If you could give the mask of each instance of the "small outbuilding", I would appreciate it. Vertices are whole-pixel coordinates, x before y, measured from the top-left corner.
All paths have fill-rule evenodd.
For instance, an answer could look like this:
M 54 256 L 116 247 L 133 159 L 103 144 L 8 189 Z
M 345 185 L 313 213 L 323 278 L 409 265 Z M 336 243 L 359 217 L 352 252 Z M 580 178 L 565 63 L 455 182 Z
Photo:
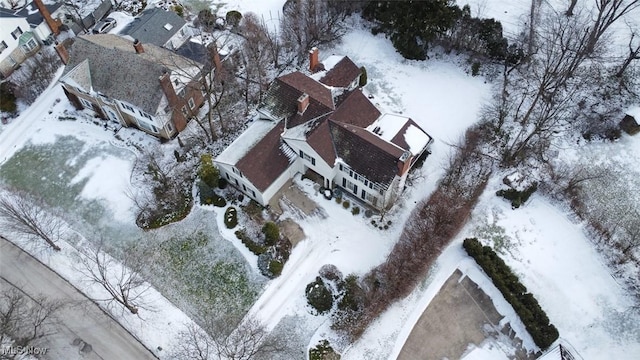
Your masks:
M 630 135 L 634 135 L 640 132 L 640 107 L 632 107 L 627 111 L 625 116 L 619 124 L 620 128 Z

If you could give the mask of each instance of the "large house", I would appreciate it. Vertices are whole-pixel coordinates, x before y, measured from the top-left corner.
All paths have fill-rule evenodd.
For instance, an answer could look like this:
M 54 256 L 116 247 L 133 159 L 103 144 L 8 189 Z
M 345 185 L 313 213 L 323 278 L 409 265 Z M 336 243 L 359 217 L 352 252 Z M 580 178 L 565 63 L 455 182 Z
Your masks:
M 137 39 L 142 42 L 152 44 L 172 50 L 176 50 L 180 47 L 192 36 L 185 20 L 172 11 L 167 11 L 160 8 L 152 8 L 144 11 L 119 33 L 124 36 L 129 36 L 133 39 Z
M 134 126 L 152 135 L 166 139 L 172 138 L 185 128 L 189 119 L 195 116 L 204 99 L 200 84 L 202 65 L 166 49 L 152 44 L 145 44 L 137 40 L 133 41 L 113 34 L 79 35 L 69 50 L 68 63 L 60 81 L 67 97 L 76 108 L 81 109 L 86 108 L 94 111 L 103 119 L 117 122 L 124 126 Z
M 0 47 L 0 73 L 1 77 L 7 77 L 22 63 L 28 58 L 38 52 L 42 45 L 53 44 L 54 36 L 59 34 L 63 18 L 65 14 L 61 2 L 48 5 L 43 4 L 42 0 L 32 0 L 34 1 L 17 10 L 0 7 Z
M 347 56 L 332 56 L 319 63 L 317 48 L 310 52 L 310 73 L 295 72 L 277 78 L 270 87 L 258 111 L 259 116 L 249 128 L 214 160 L 221 175 L 250 197 L 266 207 L 280 188 L 297 173 L 309 173 L 321 181 L 326 188 L 341 188 L 374 208 L 383 209 L 391 207 L 404 187 L 408 172 L 420 157 L 427 151 L 433 139 L 410 118 L 398 115 L 382 114 L 358 88 L 361 71 Z

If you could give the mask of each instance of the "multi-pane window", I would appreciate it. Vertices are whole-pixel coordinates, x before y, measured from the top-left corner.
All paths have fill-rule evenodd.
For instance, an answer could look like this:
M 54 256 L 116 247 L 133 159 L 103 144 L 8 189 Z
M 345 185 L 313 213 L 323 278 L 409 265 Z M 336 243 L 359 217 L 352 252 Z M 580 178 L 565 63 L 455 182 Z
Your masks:
M 25 52 L 29 52 L 33 50 L 37 47 L 37 43 L 35 39 L 32 38 L 26 43 L 22 45 L 22 47 Z
M 193 110 L 195 106 L 195 103 L 193 98 L 189 98 L 188 102 L 189 108 Z
M 312 165 L 315 165 L 315 159 L 301 150 L 299 151 L 300 157 L 309 162 L 311 162 Z
M 121 106 L 125 109 L 131 112 L 135 112 L 134 108 L 128 105 L 129 104 L 121 103 Z
M 93 104 L 87 100 L 83 98 L 79 97 L 80 100 L 82 104 L 85 108 L 91 109 L 93 108 Z
M 17 39 L 23 32 L 21 28 L 19 27 L 17 27 L 11 34 L 13 38 L 13 39 Z
M 183 115 L 186 116 L 188 115 L 188 112 L 186 106 L 183 106 L 181 109 Z
M 151 116 L 145 112 L 144 112 L 140 110 L 137 111 L 141 114 L 140 115 L 148 119 L 153 121 L 153 120 L 152 116 Z

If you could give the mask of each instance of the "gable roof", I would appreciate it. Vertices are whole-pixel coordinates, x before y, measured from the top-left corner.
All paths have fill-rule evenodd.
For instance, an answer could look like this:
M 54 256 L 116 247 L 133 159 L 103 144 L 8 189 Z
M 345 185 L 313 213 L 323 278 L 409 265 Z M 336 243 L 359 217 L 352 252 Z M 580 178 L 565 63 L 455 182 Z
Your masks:
M 347 88 L 360 74 L 362 70 L 345 55 L 344 57 L 331 67 L 319 81 L 327 86 Z M 325 67 L 330 68 L 326 64 Z
M 0 7 L 0 18 L 26 18 L 23 16 L 19 16 L 15 14 L 15 10 L 8 9 L 6 8 Z
M 41 14 L 34 4 L 30 3 L 17 12 L 15 14 L 21 17 L 26 17 L 27 21 L 32 27 L 36 27 L 41 24 L 45 20 Z M 45 4 L 45 6 L 50 13 L 52 13 L 62 6 L 62 3 L 54 3 L 52 4 Z
M 166 11 L 161 8 L 153 8 L 144 11 L 121 31 L 121 34 L 130 36 L 135 39 L 137 39 L 144 43 L 148 43 L 163 47 L 187 22 L 172 11 Z
M 70 59 L 63 74 L 63 78 L 77 66 L 87 60 L 93 89 L 85 89 L 99 92 L 108 97 L 128 102 L 151 114 L 155 114 L 157 110 L 163 95 L 159 81 L 159 77 L 164 73 L 180 69 L 187 69 L 194 66 L 193 62 L 169 51 L 151 44 L 143 44 L 145 52 L 140 54 L 136 54 L 132 41 L 113 34 L 79 35 L 69 50 Z
M 329 121 L 329 126 L 335 149 L 336 155 L 340 158 L 354 170 L 374 182 L 382 184 L 389 184 L 397 174 L 398 170 L 398 160 L 403 153 L 403 150 L 385 141 L 374 134 L 364 129 L 351 125 Z
M 380 117 L 381 113 L 362 92 L 361 90 L 357 89 L 348 94 L 345 99 L 340 104 L 335 111 L 331 114 L 330 118 L 335 121 L 365 128 L 370 125 Z
M 280 136 L 284 129 L 284 124 L 281 122 L 270 131 L 237 162 L 236 166 L 248 180 L 262 192 L 263 192 L 288 168 L 292 161 L 281 149 L 282 142 Z
M 334 107 L 332 95 L 330 90 L 316 81 L 299 72 L 296 72 L 278 77 L 270 87 L 259 109 L 267 112 L 277 119 L 287 118 L 287 127 L 290 128 L 319 117 L 332 111 Z M 309 105 L 302 115 L 297 113 L 297 100 L 304 93 L 309 94 Z

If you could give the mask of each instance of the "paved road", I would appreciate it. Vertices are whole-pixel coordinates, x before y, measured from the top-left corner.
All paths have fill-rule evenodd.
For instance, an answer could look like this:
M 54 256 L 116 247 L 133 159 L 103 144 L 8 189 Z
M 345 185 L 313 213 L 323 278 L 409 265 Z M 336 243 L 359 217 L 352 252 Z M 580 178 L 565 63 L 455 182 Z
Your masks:
M 43 264 L 0 236 L 0 291 L 4 292 L 12 286 L 16 286 L 29 295 L 35 297 L 41 294 L 51 299 L 67 301 L 72 305 L 64 307 L 58 315 L 58 319 L 61 323 L 57 328 L 57 332 L 48 339 L 53 349 L 48 357 L 52 359 L 68 359 L 77 358 L 80 354 L 82 359 L 134 359 L 138 360 L 151 359 L 157 358 L 119 324 L 101 310 L 97 305 L 87 298 L 69 283 Z M 79 346 L 72 344 L 77 337 L 91 345 L 92 351 L 81 356 Z M 73 353 L 64 353 L 69 351 Z

